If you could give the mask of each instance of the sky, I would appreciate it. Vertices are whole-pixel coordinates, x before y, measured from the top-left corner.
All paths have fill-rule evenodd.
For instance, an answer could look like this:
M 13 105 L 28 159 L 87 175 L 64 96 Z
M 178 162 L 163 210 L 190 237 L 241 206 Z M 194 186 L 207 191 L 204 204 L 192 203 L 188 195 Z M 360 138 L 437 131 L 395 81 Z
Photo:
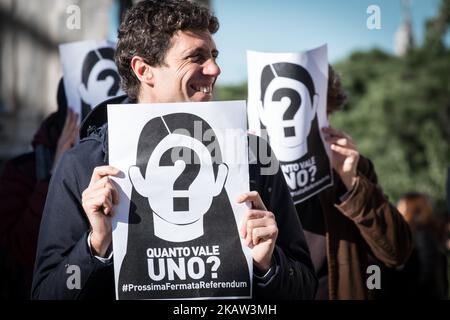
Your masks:
M 214 36 L 220 55 L 218 61 L 222 71 L 218 81 L 218 85 L 241 83 L 247 79 L 246 50 L 277 52 L 296 52 L 311 49 L 327 43 L 328 47 L 329 62 L 334 63 L 347 57 L 352 51 L 370 49 L 376 47 L 390 53 L 394 53 L 394 35 L 402 20 L 402 9 L 401 0 L 244 0 L 211 0 L 213 10 L 220 22 L 220 29 Z M 424 35 L 424 24 L 427 19 L 436 15 L 440 5 L 440 0 L 411 0 L 411 9 L 413 29 L 416 43 L 422 43 Z M 381 29 L 368 30 L 367 21 L 370 15 L 366 9 L 371 5 L 379 5 L 381 16 Z M 447 32 L 446 43 L 450 43 L 450 32 Z

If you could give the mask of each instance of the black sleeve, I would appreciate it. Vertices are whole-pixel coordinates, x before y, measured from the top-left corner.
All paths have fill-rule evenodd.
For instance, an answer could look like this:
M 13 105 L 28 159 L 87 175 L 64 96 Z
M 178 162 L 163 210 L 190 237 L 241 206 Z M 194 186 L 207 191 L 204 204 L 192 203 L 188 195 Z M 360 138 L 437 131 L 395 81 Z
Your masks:
M 265 283 L 259 283 L 255 281 L 254 290 L 255 299 L 313 299 L 317 289 L 317 280 L 301 224 L 284 178 L 278 163 L 264 139 L 258 139 L 258 143 L 252 143 L 250 137 L 249 152 L 256 156 L 257 162 L 250 161 L 250 188 L 259 192 L 268 210 L 274 213 L 279 232 L 274 253 L 275 271 L 272 277 Z
M 95 164 L 83 161 L 70 150 L 63 157 L 50 183 L 48 195 L 45 206 L 39 234 L 37 253 L 35 265 L 32 289 L 32 299 L 78 299 L 95 298 L 100 299 L 110 298 L 114 294 L 113 267 L 112 262 L 102 263 L 91 254 L 87 241 L 87 237 L 89 233 L 89 223 L 81 204 L 81 191 L 86 187 Z M 79 273 L 79 283 L 76 277 Z

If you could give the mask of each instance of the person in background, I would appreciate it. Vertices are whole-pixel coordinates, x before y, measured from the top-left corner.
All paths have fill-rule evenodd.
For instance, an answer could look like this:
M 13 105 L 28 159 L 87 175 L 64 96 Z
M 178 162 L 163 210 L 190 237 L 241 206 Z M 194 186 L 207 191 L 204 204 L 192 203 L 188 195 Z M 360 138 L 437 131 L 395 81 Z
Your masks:
M 360 155 L 355 142 L 348 134 L 331 127 L 322 128 L 326 142 L 331 146 L 331 159 L 335 185 L 296 205 L 297 212 L 302 223 L 319 283 L 316 299 L 366 299 L 375 297 L 366 286 L 367 277 L 368 257 L 372 255 L 387 266 L 398 266 L 405 263 L 412 249 L 412 241 L 410 228 L 395 206 L 391 204 L 379 185 L 373 164 L 370 160 Z M 327 113 L 329 115 L 342 107 L 347 98 L 339 77 L 330 65 L 329 70 Z
M 0 178 L 0 247 L 2 268 L 6 274 L 2 273 L 5 288 L 1 290 L 6 299 L 29 299 L 31 294 L 31 284 L 39 229 L 50 180 L 52 174 L 64 152 L 71 148 L 75 141 L 78 133 L 77 116 L 74 112 L 67 108 L 67 102 L 62 78 L 58 87 L 57 98 L 58 110 L 45 119 L 36 133 L 32 141 L 33 151 L 18 156 L 6 162 Z

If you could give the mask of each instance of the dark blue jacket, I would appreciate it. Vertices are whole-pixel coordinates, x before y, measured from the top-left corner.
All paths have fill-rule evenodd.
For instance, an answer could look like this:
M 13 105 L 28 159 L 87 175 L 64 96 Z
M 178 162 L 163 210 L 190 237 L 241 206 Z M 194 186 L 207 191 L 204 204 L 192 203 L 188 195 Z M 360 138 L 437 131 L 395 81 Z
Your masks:
M 80 143 L 64 155 L 51 181 L 41 224 L 38 243 L 32 290 L 32 299 L 115 299 L 113 262 L 103 263 L 91 254 L 87 242 L 90 226 L 81 204 L 82 192 L 88 187 L 94 167 L 108 164 L 107 126 L 106 105 L 110 103 L 129 103 L 127 97 L 119 97 L 104 102 L 94 109 L 83 122 L 80 131 Z M 275 214 L 279 232 L 275 252 L 276 266 L 270 278 L 265 281 L 255 280 L 253 290 L 254 298 L 289 299 L 312 299 L 315 294 L 317 282 L 310 256 L 299 219 L 292 201 L 281 170 L 272 175 L 262 175 L 260 170 L 264 167 L 259 159 L 249 164 L 250 182 L 250 190 L 255 190 L 259 192 L 267 208 Z M 80 270 L 80 289 L 72 289 L 66 284 L 72 282 L 73 269 L 69 266 L 78 266 Z M 259 140 L 259 149 L 268 147 L 263 140 Z M 259 154 L 258 150 L 253 150 L 253 154 Z

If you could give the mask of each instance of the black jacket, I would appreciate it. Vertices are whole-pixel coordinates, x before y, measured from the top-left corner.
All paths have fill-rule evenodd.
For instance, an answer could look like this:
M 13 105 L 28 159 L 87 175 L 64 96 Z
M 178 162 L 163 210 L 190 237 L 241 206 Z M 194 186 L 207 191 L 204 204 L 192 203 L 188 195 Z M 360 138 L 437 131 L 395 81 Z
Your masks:
M 40 230 L 32 290 L 32 299 L 115 299 L 113 262 L 103 263 L 91 254 L 87 242 L 89 231 L 89 222 L 82 207 L 81 198 L 82 193 L 88 186 L 94 167 L 108 164 L 107 126 L 106 107 L 107 103 L 129 103 L 127 97 L 119 97 L 104 102 L 94 109 L 82 124 L 80 131 L 81 141 L 77 146 L 65 154 L 51 181 Z M 313 299 L 316 290 L 317 282 L 302 228 L 292 201 L 281 170 L 272 175 L 262 175 L 261 170 L 264 166 L 259 159 L 249 164 L 250 182 L 250 190 L 255 190 L 259 192 L 267 208 L 275 214 L 279 232 L 275 252 L 276 267 L 270 279 L 264 283 L 254 279 L 253 294 L 255 298 L 287 299 Z M 67 282 L 71 282 L 75 264 L 80 270 L 81 289 L 69 289 Z M 259 148 L 267 148 L 265 142 L 259 139 Z M 252 150 L 253 154 L 259 155 L 258 150 Z

